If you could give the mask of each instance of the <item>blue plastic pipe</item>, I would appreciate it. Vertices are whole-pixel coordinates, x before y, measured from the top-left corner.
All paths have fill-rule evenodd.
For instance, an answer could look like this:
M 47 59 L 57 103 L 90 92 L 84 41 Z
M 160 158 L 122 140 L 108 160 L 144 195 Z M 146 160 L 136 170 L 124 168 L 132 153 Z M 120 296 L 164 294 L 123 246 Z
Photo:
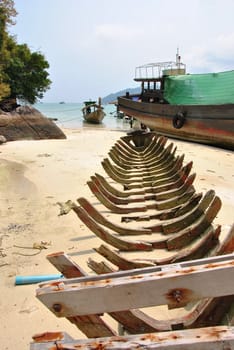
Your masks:
M 15 279 L 15 285 L 33 284 L 36 283 L 47 281 L 54 280 L 58 279 L 63 278 L 63 275 L 59 274 L 56 274 L 52 275 L 43 275 L 25 276 L 16 276 Z

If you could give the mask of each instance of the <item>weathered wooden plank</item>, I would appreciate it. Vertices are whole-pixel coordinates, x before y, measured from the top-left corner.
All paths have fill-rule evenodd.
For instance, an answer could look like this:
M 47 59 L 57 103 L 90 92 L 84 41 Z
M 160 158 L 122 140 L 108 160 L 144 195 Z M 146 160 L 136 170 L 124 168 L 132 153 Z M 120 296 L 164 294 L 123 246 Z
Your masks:
M 190 242 L 197 237 L 209 227 L 213 221 L 219 211 L 221 207 L 221 202 L 220 198 L 216 196 L 213 201 L 212 203 L 205 213 L 194 223 L 189 227 L 179 232 L 174 234 L 171 238 L 168 239 L 167 244 L 167 248 L 170 250 L 176 249 L 180 249 L 185 246 Z
M 159 136 L 149 152 L 148 153 L 148 149 L 145 148 L 147 147 L 142 147 L 139 154 L 146 160 L 149 159 L 159 157 L 157 156 L 161 153 L 165 146 L 167 142 L 167 138 L 163 136 Z M 131 151 L 129 155 L 131 159 Z M 131 142 L 135 143 L 134 142 L 133 139 Z M 114 145 L 118 145 L 118 141 L 117 143 Z M 139 150 L 139 148 L 136 149 Z M 124 147 L 125 149 L 125 144 Z
M 179 169 L 174 169 L 174 175 L 160 180 L 151 182 L 135 183 L 124 184 L 123 183 L 116 180 L 115 181 L 123 184 L 125 190 L 132 190 L 130 191 L 140 188 L 144 188 L 145 190 L 151 187 L 160 189 L 159 190 L 160 193 L 162 189 L 162 188 L 166 186 L 171 186 L 181 178 L 185 177 L 184 176 L 185 171 L 187 167 L 187 165 L 186 165 Z
M 134 241 L 124 240 L 109 232 L 99 225 L 96 217 L 81 207 L 73 206 L 72 208 L 78 216 L 86 225 L 93 232 L 99 237 L 106 242 L 121 250 L 128 251 L 140 250 L 161 249 L 175 250 L 176 249 L 185 247 L 198 237 L 201 237 L 205 233 L 207 229 L 213 229 L 211 225 L 212 221 L 217 214 L 220 208 L 220 201 L 218 197 L 215 197 L 214 201 L 205 213 L 201 213 L 200 217 L 190 226 L 176 233 L 171 234 L 166 238 L 155 240 Z M 87 202 L 83 197 L 77 200 L 82 205 Z M 190 253 L 187 249 L 186 255 L 195 254 L 197 253 L 192 248 Z M 112 229 L 117 228 L 117 227 L 109 221 L 108 227 Z M 163 225 L 159 226 L 161 233 L 164 233 L 163 229 Z M 140 229 L 139 231 L 132 230 L 132 234 L 140 233 Z M 102 221 L 101 224 L 107 226 L 107 222 Z M 131 233 L 131 229 L 128 230 L 129 234 Z M 198 252 L 201 247 L 198 246 Z
M 138 240 L 132 241 L 130 241 L 126 239 L 122 239 L 112 234 L 94 221 L 92 217 L 88 215 L 88 213 L 80 207 L 79 207 L 74 206 L 73 209 L 74 211 L 78 216 L 86 225 L 86 226 L 100 238 L 109 244 L 115 247 L 124 251 L 134 251 L 139 250 L 148 251 L 152 250 L 152 246 L 150 243 Z
M 114 319 L 118 322 L 130 333 L 137 333 L 158 331 L 171 329 L 166 321 L 158 321 L 153 319 L 139 310 L 123 310 L 125 311 L 109 313 Z M 101 337 L 111 335 L 109 333 L 110 329 L 99 315 L 89 315 L 87 316 L 77 316 L 68 318 L 68 320 L 75 324 L 87 337 Z M 46 257 L 60 272 L 64 273 L 64 277 L 78 277 L 87 275 L 82 269 L 65 254 L 61 252 L 49 255 Z M 88 266 L 92 267 L 93 271 L 97 271 L 98 268 L 100 273 L 109 273 L 113 272 L 113 269 L 105 263 L 95 264 L 95 262 L 89 261 Z
M 93 249 L 96 251 L 121 270 L 129 270 L 139 268 L 143 268 L 148 266 L 152 266 L 156 265 L 155 262 L 147 260 L 142 259 L 137 261 L 138 260 L 131 260 L 124 257 L 117 251 L 112 249 L 108 246 L 102 244 L 100 247 Z M 93 261 L 89 259 L 88 264 L 90 267 L 90 262 L 93 263 Z M 95 272 L 97 272 L 96 269 Z
M 167 138 L 163 136 L 160 136 L 152 146 L 148 153 L 148 148 L 145 148 L 137 152 L 135 147 L 131 147 L 130 151 L 126 149 L 126 143 L 122 144 L 120 140 L 116 141 L 116 142 L 113 147 L 117 154 L 119 153 L 120 154 L 127 159 L 135 161 L 136 160 L 144 158 L 146 161 L 150 159 L 150 161 L 152 157 L 155 158 L 158 156 L 165 146 L 167 141 Z M 134 157 L 131 157 L 132 153 L 133 150 L 134 152 Z
M 95 248 L 95 250 L 113 264 L 117 266 L 121 270 L 127 270 L 146 267 L 147 266 L 158 265 L 162 265 L 184 261 L 194 259 L 198 259 L 203 257 L 208 254 L 211 249 L 218 245 L 218 238 L 222 229 L 219 225 L 215 231 L 211 226 L 205 231 L 200 239 L 195 241 L 193 244 L 180 250 L 168 257 L 162 258 L 155 258 L 147 259 L 147 257 L 143 257 L 140 259 L 131 260 L 124 257 L 117 251 L 112 249 L 106 245 L 102 245 L 98 248 Z
M 125 157 L 118 152 L 119 151 L 116 152 L 115 148 L 112 148 L 108 154 L 115 164 L 117 165 L 124 170 L 129 171 L 142 171 L 149 169 L 153 170 L 155 167 L 159 167 L 161 163 L 162 163 L 171 159 L 175 158 L 175 147 L 173 150 L 173 142 L 166 147 L 162 150 L 162 151 L 158 156 L 154 156 L 148 160 L 144 156 L 140 158 L 141 162 L 137 161 L 134 165 L 134 159 L 130 157 Z
M 163 201 L 156 202 L 156 204 L 150 204 L 146 205 L 147 209 L 163 210 L 170 209 L 177 207 L 185 203 L 190 199 L 192 198 L 195 192 L 195 189 L 192 187 L 190 187 L 186 192 L 178 196 L 176 196 L 173 198 L 168 199 Z
M 121 325 L 122 329 L 126 331 L 130 334 L 137 334 L 141 333 L 165 331 L 175 329 L 180 329 L 200 326 L 215 325 L 219 324 L 218 321 L 221 321 L 223 316 L 228 310 L 234 298 L 234 296 L 230 297 L 224 297 L 211 299 L 207 299 L 200 301 L 195 308 L 184 316 L 165 320 L 160 320 L 152 317 L 140 310 L 136 309 L 109 313 L 109 315 L 117 321 Z M 98 274 L 110 273 L 114 271 L 112 267 L 103 262 L 98 263 L 91 259 L 88 260 L 89 267 Z M 217 308 L 218 310 L 218 317 L 217 314 Z
M 116 335 L 116 333 L 99 315 L 91 314 L 93 315 L 79 316 L 74 316 L 66 318 L 73 324 L 75 324 L 88 338 L 95 337 Z M 87 273 L 78 265 L 74 262 L 70 260 L 68 256 L 62 252 L 58 252 L 53 254 L 48 255 L 47 258 L 53 266 L 54 266 L 67 278 L 79 277 L 83 276 L 87 276 Z
M 87 199 L 83 198 L 79 198 L 79 203 L 80 205 L 87 213 L 90 216 L 98 223 L 107 227 L 120 234 L 121 235 L 143 235 L 152 234 L 151 230 L 150 229 L 138 228 L 126 228 L 125 226 L 121 226 L 113 223 L 105 218 Z M 74 206 L 73 209 L 75 211 Z
M 121 218 L 121 222 L 141 221 L 148 221 L 157 219 L 162 221 L 165 220 L 174 219 L 187 213 L 193 210 L 198 204 L 202 197 L 202 193 L 197 193 L 192 196 L 188 201 L 181 205 L 177 207 L 159 212 L 157 214 L 149 215 L 128 216 L 124 216 Z
M 96 178 L 92 177 L 91 180 L 92 181 L 87 181 L 87 183 L 92 193 L 93 191 L 93 185 L 98 188 L 98 189 L 105 197 L 109 199 L 112 203 L 120 205 L 127 205 L 131 203 L 140 203 L 144 202 L 148 200 L 155 200 L 156 198 L 155 194 L 150 194 L 142 196 L 134 196 L 126 198 L 119 197 L 115 195 L 110 192 L 105 188 L 102 185 Z
M 140 148 L 135 145 L 133 141 L 133 135 L 130 134 L 125 136 L 120 137 L 120 138 L 117 142 L 116 140 L 116 144 L 123 144 L 124 147 L 128 146 L 130 150 L 137 150 L 138 153 L 143 156 L 149 154 L 147 153 L 152 152 L 152 150 L 162 137 L 163 136 L 161 136 L 154 132 L 149 132 L 146 134 L 147 133 L 143 133 L 140 136 L 144 142 L 143 141 L 144 146 Z
M 109 156 L 113 163 L 118 166 L 122 169 L 126 171 L 133 172 L 144 172 L 156 169 L 158 169 L 164 164 L 171 160 L 175 159 L 175 154 L 176 148 L 172 149 L 171 145 L 168 146 L 168 147 L 163 150 L 161 154 L 157 157 L 155 157 L 148 161 L 142 158 L 141 161 L 135 162 L 131 159 L 129 159 L 123 156 L 118 153 L 113 149 L 111 149 L 108 153 Z
M 176 189 L 182 186 L 186 180 L 189 174 L 187 171 L 187 176 L 185 173 L 183 177 L 178 177 L 178 180 L 173 183 L 161 186 L 160 188 L 156 187 L 142 188 L 144 189 L 133 191 L 135 190 L 127 191 L 121 191 L 119 190 L 108 182 L 105 178 L 100 175 L 96 173 L 95 176 L 90 177 L 93 181 L 94 177 L 96 181 L 100 184 L 107 190 L 114 195 L 119 197 L 126 198 L 133 196 L 140 196 L 148 194 L 156 194 L 161 192 L 165 192 Z
M 217 248 L 214 252 L 213 255 L 215 255 L 230 254 L 234 252 L 234 223 L 233 223 L 230 229 L 223 242 Z
M 134 163 L 129 163 L 132 165 L 126 165 L 127 162 L 126 159 L 121 159 L 121 157 L 117 157 L 113 151 L 108 153 L 112 161 L 111 163 L 108 159 L 104 159 L 107 163 L 109 165 L 114 168 L 118 170 L 120 174 L 127 176 L 147 176 L 150 174 L 161 172 L 163 168 L 167 168 L 169 164 L 173 164 L 175 160 L 175 156 L 174 153 L 171 153 L 173 145 L 169 145 L 168 147 L 163 150 L 159 157 L 155 158 L 148 164 L 142 157 L 141 162 L 134 165 Z
M 132 164 L 131 168 L 129 169 L 125 169 L 122 165 L 120 161 L 119 163 L 119 167 L 114 161 L 114 164 L 107 159 L 107 165 L 110 165 L 113 169 L 117 169 L 120 173 L 126 175 L 130 175 L 133 173 L 140 173 L 143 175 L 144 171 L 145 172 L 147 173 L 146 177 L 149 173 L 153 173 L 162 172 L 163 167 L 164 169 L 168 168 L 169 164 L 173 164 L 179 156 L 175 157 L 174 150 L 171 154 L 171 148 L 170 146 L 166 148 L 162 150 L 162 151 L 158 157 L 153 156 L 149 163 L 143 157 L 139 163 L 140 164 Z
M 124 157 L 113 148 L 108 152 L 108 154 L 112 161 L 118 166 L 123 169 L 130 171 L 142 171 L 153 170 L 156 166 L 157 168 L 166 161 L 175 158 L 176 146 L 173 150 L 173 142 L 166 147 L 158 157 L 154 157 L 152 160 L 148 160 L 148 161 L 144 158 L 142 158 L 142 162 L 136 162 L 135 164 L 133 160 L 126 157 Z
M 48 332 L 45 336 L 46 341 L 38 343 L 36 337 L 34 337 L 34 343 L 31 343 L 30 350 L 47 350 L 55 349 L 54 344 L 56 349 L 73 350 L 77 349 L 84 350 L 92 350 L 96 349 L 115 350 L 125 349 L 132 350 L 136 349 L 169 350 L 234 350 L 234 327 L 222 326 L 217 327 L 211 327 L 188 330 L 153 333 L 141 335 L 119 336 L 115 337 L 92 339 L 84 339 L 69 341 L 61 341 L 61 336 L 60 334 L 56 342 L 47 342 L 48 336 Z M 43 335 L 40 335 L 40 340 L 43 340 Z
M 90 182 L 89 184 L 89 188 L 90 188 L 92 192 L 101 203 L 107 208 L 114 213 L 121 214 L 126 214 L 134 212 L 143 212 L 147 211 L 147 206 L 142 204 L 141 205 L 139 204 L 133 207 L 134 206 L 119 206 L 115 204 L 106 197 L 94 183 Z M 80 198 L 78 198 L 77 201 L 80 202 Z
M 223 324 L 233 325 L 230 313 L 231 307 L 234 302 L 234 295 L 228 296 L 201 300 L 197 303 L 196 307 L 182 317 L 178 317 L 174 319 L 160 320 L 150 317 L 142 312 L 139 313 L 139 310 L 124 311 L 125 319 L 119 320 L 117 319 L 122 325 L 129 333 L 136 333 L 143 332 L 143 329 L 148 329 L 140 323 L 142 322 L 154 328 L 154 331 L 189 328 L 197 327 L 212 326 Z M 107 273 L 114 270 L 104 262 L 97 263 L 90 258 L 87 265 L 98 274 Z M 231 229 L 225 240 L 219 244 L 219 250 L 224 253 L 227 242 L 231 242 L 233 239 L 232 231 Z M 101 250 L 97 251 L 108 259 L 109 258 L 108 253 L 113 259 L 113 255 L 109 248 L 105 246 L 100 246 Z M 206 256 L 212 247 L 207 247 L 205 243 L 202 248 Z M 128 263 L 130 261 L 124 260 L 119 264 L 127 269 Z M 132 321 L 132 312 L 139 320 L 137 323 Z M 217 227 L 215 234 L 219 235 L 221 227 Z M 118 265 L 119 261 L 118 262 L 119 254 L 117 258 L 118 263 L 116 261 L 109 260 L 116 265 Z M 134 267 L 130 263 L 129 268 L 137 268 L 137 265 Z M 114 318 L 116 317 L 112 314 L 111 314 Z M 182 253 L 181 250 L 178 254 Z M 228 246 L 230 248 L 229 243 Z M 215 251 L 213 251 L 214 255 Z
M 162 210 L 170 209 L 176 207 L 187 202 L 193 195 L 195 191 L 193 187 L 190 187 L 186 192 L 172 198 L 162 201 L 158 201 L 160 202 L 155 201 L 155 203 L 135 206 L 119 206 L 115 204 L 108 198 L 107 198 L 103 192 L 101 192 L 100 188 L 93 183 L 94 182 L 89 182 L 89 186 L 92 192 L 97 198 L 101 203 L 114 213 L 122 214 L 126 214 L 136 212 L 143 212 L 149 209 Z M 78 201 L 79 203 L 79 198 Z
M 181 307 L 192 301 L 204 298 L 232 295 L 234 290 L 232 277 L 234 273 L 234 254 L 214 258 L 216 263 L 211 263 L 214 259 L 203 259 L 193 261 L 193 265 L 188 267 L 188 262 L 173 266 L 167 265 L 154 273 L 141 273 L 137 275 L 131 272 L 127 275 L 112 274 L 61 281 L 46 284 L 37 290 L 37 297 L 54 313 L 59 317 L 68 317 L 78 315 L 118 311 L 166 304 L 172 307 Z M 148 270 L 153 268 L 145 268 Z
M 164 222 L 157 225 L 145 227 L 147 228 L 153 232 L 160 232 L 164 234 L 169 234 L 178 232 L 186 228 L 189 228 L 189 226 L 201 217 L 208 208 L 213 204 L 215 196 L 215 192 L 213 190 L 209 190 L 204 196 L 198 206 L 193 209 L 193 211 L 187 213 L 182 215 L 182 216 L 168 221 L 164 221 Z
M 144 195 L 147 193 L 160 193 L 165 192 L 176 189 L 182 186 L 188 177 L 191 171 L 193 163 L 189 161 L 189 163 L 185 165 L 182 169 L 182 170 L 178 175 L 178 179 L 173 182 L 167 183 L 167 184 L 155 187 L 147 187 L 140 190 L 121 191 L 112 186 L 104 177 L 97 173 L 96 172 L 95 177 L 102 185 L 105 188 L 111 193 L 119 197 L 123 197 L 125 198 L 134 195 Z
M 140 181 L 144 182 L 155 181 L 174 175 L 175 170 L 177 170 L 181 168 L 183 163 L 184 157 L 184 155 L 177 157 L 168 163 L 165 166 L 161 166 L 157 171 L 153 171 L 149 173 L 144 176 L 143 177 L 141 173 L 137 173 L 133 175 L 129 174 L 125 172 L 121 169 L 111 163 L 108 158 L 105 158 L 101 163 L 103 167 L 109 176 L 114 176 L 117 178 L 121 179 L 124 183 L 128 183 Z
M 186 180 L 179 188 L 172 190 L 163 192 L 158 194 L 154 193 L 141 195 L 136 196 L 136 195 L 129 196 L 126 198 L 120 197 L 115 194 L 114 194 L 107 189 L 97 178 L 93 176 L 91 177 L 91 181 L 87 181 L 87 183 L 91 191 L 93 191 L 92 183 L 93 185 L 99 189 L 100 192 L 104 194 L 109 200 L 115 204 L 126 205 L 130 204 L 131 203 L 139 203 L 151 200 L 160 201 L 171 199 L 183 194 L 184 193 L 191 187 L 195 179 L 196 174 L 191 174 Z
M 153 193 L 149 194 L 145 193 L 140 195 L 133 195 L 126 197 L 125 198 L 112 193 L 112 191 L 110 191 L 97 179 L 99 178 L 92 176 L 94 177 L 91 177 L 92 182 L 100 189 L 100 191 L 104 193 L 110 200 L 116 204 L 121 204 L 126 205 L 130 203 L 144 202 L 145 201 L 150 200 L 154 200 L 156 199 L 156 195 Z
M 195 309 L 194 309 L 183 317 L 182 318 L 178 317 L 176 319 L 160 320 L 151 317 L 139 310 L 126 310 L 122 312 L 117 312 L 109 313 L 116 321 L 120 323 L 125 330 L 130 333 L 143 333 L 158 331 L 164 331 L 172 329 L 178 329 L 194 327 L 208 326 L 217 325 L 224 321 L 223 319 L 228 313 L 230 306 L 234 300 L 234 294 L 233 296 L 229 296 L 203 300 L 198 303 Z M 69 257 L 65 256 L 66 260 L 64 261 L 63 253 L 55 253 L 56 258 L 52 255 L 51 259 L 56 261 L 55 266 L 57 265 L 60 272 L 63 273 L 67 271 L 73 274 L 77 273 L 80 277 L 79 266 L 77 270 L 77 264 L 71 261 Z M 103 262 L 99 263 L 95 263 L 93 260 L 89 259 L 88 266 L 94 271 L 99 274 L 113 272 L 112 267 Z M 226 246 L 226 243 L 232 239 L 232 231 L 230 231 L 227 238 L 225 239 L 225 243 L 221 243 L 221 246 Z M 229 316 L 227 316 L 226 323 L 230 324 Z M 104 336 L 101 332 L 96 336 Z M 82 323 L 80 327 L 85 327 Z M 90 327 L 93 333 L 92 327 L 92 323 Z M 66 262 L 68 258 L 70 262 Z M 207 253 L 206 246 L 205 248 L 206 252 Z M 131 268 L 136 268 L 136 266 Z
M 176 158 L 169 170 L 159 173 L 161 174 L 150 176 L 136 178 L 138 177 L 132 177 L 128 178 L 122 174 L 119 174 L 113 166 L 111 166 L 106 162 L 102 161 L 101 163 L 104 169 L 109 176 L 117 182 L 119 183 L 126 184 L 130 184 L 133 182 L 148 183 L 152 182 L 154 183 L 170 178 L 176 179 L 175 175 L 182 167 L 184 157 L 183 155 L 181 156 Z

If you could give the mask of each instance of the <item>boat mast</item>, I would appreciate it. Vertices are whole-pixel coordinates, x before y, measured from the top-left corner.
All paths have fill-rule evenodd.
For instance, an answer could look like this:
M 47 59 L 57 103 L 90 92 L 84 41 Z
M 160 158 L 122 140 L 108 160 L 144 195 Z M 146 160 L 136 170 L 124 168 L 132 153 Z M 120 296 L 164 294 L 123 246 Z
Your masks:
M 176 65 L 178 68 L 179 69 L 180 69 L 181 63 L 181 56 L 179 54 L 179 48 L 177 48 L 176 59 Z

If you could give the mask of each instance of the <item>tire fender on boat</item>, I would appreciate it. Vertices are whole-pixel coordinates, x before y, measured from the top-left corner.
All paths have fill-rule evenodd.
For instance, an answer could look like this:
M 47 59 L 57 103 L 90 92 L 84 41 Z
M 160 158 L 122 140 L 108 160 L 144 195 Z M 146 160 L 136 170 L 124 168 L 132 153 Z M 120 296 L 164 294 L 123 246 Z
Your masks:
M 181 112 L 178 112 L 173 118 L 173 127 L 177 129 L 183 128 L 181 127 L 184 125 L 185 121 L 185 114 Z

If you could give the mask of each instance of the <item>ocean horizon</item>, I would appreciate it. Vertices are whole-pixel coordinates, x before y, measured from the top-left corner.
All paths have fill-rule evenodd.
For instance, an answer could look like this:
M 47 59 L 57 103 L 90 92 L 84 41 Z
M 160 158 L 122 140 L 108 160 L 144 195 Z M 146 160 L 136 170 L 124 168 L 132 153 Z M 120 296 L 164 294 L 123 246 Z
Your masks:
M 119 130 L 125 130 L 130 128 L 129 123 L 123 120 L 116 117 L 116 106 L 113 104 L 109 104 L 103 105 L 106 114 L 101 124 L 89 124 L 84 121 L 82 113 L 83 103 L 37 103 L 32 106 L 40 111 L 43 115 L 49 118 L 55 119 L 55 122 L 59 127 L 64 128 L 73 129 L 93 126 L 91 127 Z

